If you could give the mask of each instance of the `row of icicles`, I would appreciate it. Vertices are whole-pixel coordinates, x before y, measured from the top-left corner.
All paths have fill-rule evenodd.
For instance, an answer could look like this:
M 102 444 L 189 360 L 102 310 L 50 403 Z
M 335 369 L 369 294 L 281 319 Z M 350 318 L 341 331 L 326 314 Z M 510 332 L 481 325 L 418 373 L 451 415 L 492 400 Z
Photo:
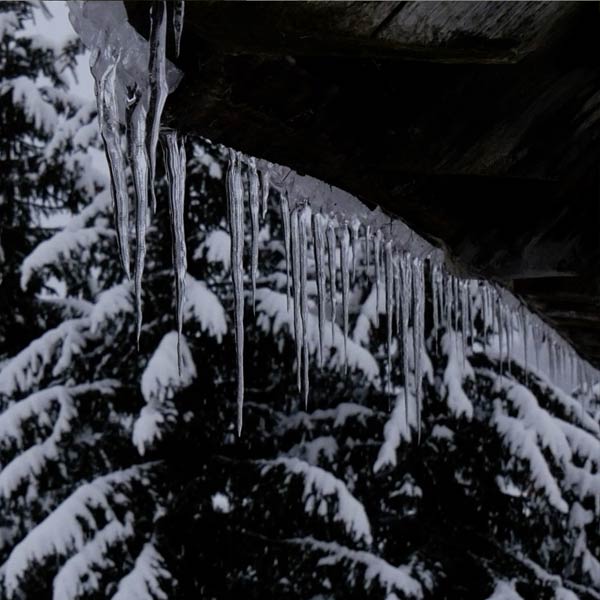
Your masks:
M 336 314 L 338 272 L 341 285 L 341 293 L 344 364 L 348 369 L 348 353 L 350 284 L 360 268 L 374 279 L 376 297 L 375 326 L 379 327 L 379 308 L 383 303 L 387 336 L 387 378 L 389 387 L 392 368 L 392 342 L 395 334 L 399 343 L 406 400 L 409 396 L 409 355 L 413 357 L 415 405 L 418 427 L 420 423 L 422 369 L 421 359 L 425 341 L 426 278 L 429 282 L 435 342 L 439 347 L 439 330 L 455 331 L 459 354 L 466 360 L 468 342 L 471 347 L 480 339 L 476 333 L 477 314 L 485 331 L 497 332 L 500 369 L 510 370 L 516 331 L 523 342 L 524 366 L 527 375 L 531 342 L 538 370 L 540 365 L 540 350 L 545 347 L 550 377 L 562 381 L 576 381 L 589 390 L 593 378 L 592 369 L 581 361 L 571 347 L 513 297 L 511 308 L 503 299 L 503 291 L 485 281 L 462 279 L 449 273 L 439 261 L 413 256 L 408 250 L 398 248 L 384 226 L 373 229 L 355 219 L 346 220 L 311 210 L 309 199 L 291 200 L 285 188 L 278 194 L 283 228 L 287 284 L 288 309 L 292 306 L 298 388 L 307 403 L 309 391 L 309 338 L 308 258 L 312 257 L 317 292 L 316 309 L 318 324 L 317 362 L 322 367 L 324 358 L 324 328 L 331 324 L 333 340 Z M 254 307 L 258 264 L 259 213 L 265 217 L 271 177 L 268 170 L 257 171 L 256 159 L 229 149 L 229 162 L 226 179 L 228 217 L 231 236 L 231 263 L 234 297 L 237 376 L 238 432 L 242 427 L 244 392 L 243 354 L 244 350 L 244 252 L 246 203 L 250 217 L 250 278 L 252 301 Z
M 462 330 L 462 353 L 465 357 L 467 340 L 475 341 L 475 315 L 478 310 L 483 316 L 484 326 L 498 332 L 501 364 L 504 356 L 509 367 L 516 319 L 525 343 L 525 362 L 528 354 L 527 341 L 532 338 L 537 361 L 542 342 L 546 344 L 552 376 L 566 373 L 569 364 L 578 381 L 590 381 L 590 370 L 562 340 L 521 305 L 516 310 L 503 303 L 500 290 L 485 282 L 462 280 L 448 273 L 440 263 L 411 255 L 407 250 L 398 248 L 385 228 L 361 224 L 356 218 L 346 221 L 312 210 L 307 199 L 291 200 L 285 189 L 279 193 L 286 261 L 288 308 L 292 306 L 298 387 L 307 402 L 309 392 L 309 365 L 308 316 L 310 311 L 307 287 L 309 253 L 313 253 L 317 295 L 318 342 L 317 359 L 321 366 L 324 360 L 324 330 L 329 319 L 333 335 L 337 306 L 337 278 L 340 273 L 344 359 L 347 368 L 347 351 L 350 285 L 359 267 L 374 277 L 377 299 L 376 322 L 381 298 L 387 323 L 387 364 L 388 384 L 392 366 L 392 344 L 394 330 L 399 342 L 406 399 L 408 398 L 409 356 L 412 351 L 417 413 L 419 418 L 421 402 L 421 357 L 425 343 L 425 278 L 430 279 L 434 332 L 441 328 Z M 161 142 L 168 182 L 170 218 L 173 242 L 173 260 L 176 277 L 177 332 L 181 340 L 187 264 L 184 230 L 184 209 L 186 158 L 183 138 L 174 131 L 160 128 L 161 117 L 168 92 L 166 67 L 167 4 L 163 1 L 151 3 L 148 77 L 128 90 L 126 117 L 127 153 L 122 153 L 118 90 L 121 51 L 107 52 L 105 47 L 94 50 L 91 60 L 95 80 L 99 125 L 109 164 L 119 252 L 125 273 L 130 277 L 129 214 L 126 167 L 132 169 L 135 197 L 135 238 L 134 281 L 137 337 L 138 343 L 142 324 L 142 286 L 146 248 L 146 227 L 149 210 L 156 211 L 155 180 L 157 145 Z M 246 197 L 249 210 L 251 231 L 250 276 L 253 304 L 257 278 L 259 217 L 266 214 L 270 185 L 270 170 L 258 170 L 255 159 L 231 150 L 226 180 L 229 228 L 231 233 L 231 274 L 234 293 L 237 378 L 238 433 L 242 429 L 244 392 L 244 233 Z M 184 2 L 172 2 L 175 47 L 178 54 L 183 22 Z M 326 315 L 327 291 L 329 295 L 330 313 Z M 363 265 L 356 264 L 362 253 Z

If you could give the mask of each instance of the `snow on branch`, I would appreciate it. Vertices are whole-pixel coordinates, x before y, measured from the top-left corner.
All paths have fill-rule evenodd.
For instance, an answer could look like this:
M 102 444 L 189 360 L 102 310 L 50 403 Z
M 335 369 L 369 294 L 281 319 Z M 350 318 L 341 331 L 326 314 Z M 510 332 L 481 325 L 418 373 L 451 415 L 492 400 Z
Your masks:
M 523 386 L 500 375 L 495 381 L 494 391 L 504 390 L 507 399 L 518 412 L 518 417 L 526 428 L 535 432 L 543 448 L 547 448 L 558 462 L 568 462 L 571 458 L 571 449 L 564 433 L 560 426 L 560 420 L 553 417 L 545 410 L 539 406 L 537 399 L 530 390 Z
M 444 353 L 447 357 L 447 364 L 445 369 L 443 378 L 445 399 L 450 410 L 456 418 L 464 417 L 470 420 L 473 416 L 473 404 L 465 393 L 462 385 L 465 378 L 474 376 L 473 370 L 465 355 L 466 350 L 463 344 L 462 336 L 453 331 L 449 331 L 444 334 L 441 341 L 441 346 Z M 459 345 L 463 349 L 459 354 Z
M 359 551 L 351 549 L 334 542 L 325 542 L 311 538 L 290 540 L 294 543 L 306 547 L 323 555 L 316 566 L 323 567 L 342 565 L 347 568 L 346 577 L 349 584 L 355 587 L 359 584 L 359 574 L 363 574 L 365 592 L 369 591 L 375 586 L 383 588 L 387 594 L 386 598 L 393 598 L 395 593 L 402 597 L 419 599 L 423 597 L 423 589 L 421 583 L 410 575 L 410 566 L 394 566 L 374 554 L 364 551 Z
M 68 367 L 74 353 L 80 352 L 85 341 L 85 333 L 90 321 L 84 317 L 79 319 L 71 319 L 63 322 L 55 328 L 49 330 L 40 337 L 36 339 L 8 362 L 0 371 L 0 393 L 11 397 L 20 392 L 26 392 L 41 382 L 45 375 L 49 366 L 53 365 L 52 373 L 56 378 Z
M 356 541 L 362 541 L 368 544 L 372 543 L 372 536 L 369 521 L 364 507 L 350 492 L 343 481 L 339 480 L 329 472 L 300 460 L 296 458 L 280 458 L 270 461 L 260 461 L 263 476 L 272 471 L 282 468 L 287 473 L 286 484 L 294 477 L 301 477 L 304 482 L 303 500 L 306 512 L 311 514 L 315 512 L 322 517 L 326 517 L 330 509 L 329 501 L 333 500 L 336 505 L 333 520 L 343 524 L 348 534 Z
M 120 581 L 117 592 L 111 600 L 168 600 L 169 595 L 163 586 L 165 582 L 172 581 L 172 576 L 166 568 L 164 559 L 152 543 L 147 542 L 136 560 L 132 571 Z
M 318 409 L 310 413 L 302 411 L 298 411 L 286 417 L 284 421 L 281 425 L 283 431 L 293 430 L 301 427 L 309 431 L 313 430 L 316 424 L 320 422 L 331 421 L 334 428 L 339 428 L 344 426 L 348 420 L 355 419 L 364 425 L 367 419 L 375 414 L 371 408 L 352 402 L 342 402 L 334 408 L 326 409 Z
M 71 431 L 73 422 L 78 413 L 74 401 L 77 395 L 94 391 L 113 395 L 116 382 L 102 381 L 73 387 L 56 386 L 34 394 L 9 407 L 0 417 L 0 442 L 13 441 L 20 447 L 24 446 L 23 431 L 23 423 L 36 416 L 40 424 L 50 425 L 52 420 L 50 412 L 54 403 L 58 404 L 59 410 L 49 437 L 42 442 L 34 445 L 18 455 L 0 470 L 0 495 L 10 499 L 26 482 L 29 490 L 35 490 L 38 477 L 46 470 L 48 462 L 59 459 L 59 445 Z
M 53 580 L 53 600 L 71 600 L 101 592 L 101 575 L 108 570 L 118 567 L 109 556 L 110 551 L 134 536 L 134 532 L 131 514 L 124 524 L 117 520 L 112 520 L 103 528 L 75 554 L 67 560 Z
M 293 332 L 293 316 L 292 309 L 288 310 L 286 295 L 267 288 L 258 288 L 256 294 L 257 326 L 267 333 L 277 334 L 286 326 L 289 333 Z M 347 339 L 347 346 L 348 368 L 360 371 L 372 382 L 377 382 L 379 378 L 379 367 L 373 355 L 353 340 Z M 332 338 L 331 323 L 327 323 L 323 331 L 323 344 L 325 357 L 330 356 L 323 362 L 333 368 L 344 369 L 344 334 L 338 325 L 334 324 L 334 332 Z M 308 347 L 311 354 L 316 354 L 318 345 L 318 320 L 314 314 L 308 313 L 307 336 Z
M 384 440 L 373 468 L 375 473 L 386 467 L 395 467 L 397 463 L 397 458 L 396 451 L 402 442 L 411 442 L 411 428 L 416 430 L 418 426 L 417 416 L 415 410 L 407 410 L 407 406 L 414 406 L 416 401 L 415 397 L 411 397 L 407 403 L 405 396 L 405 391 L 402 389 L 396 398 L 394 408 L 384 427 Z
M 102 525 L 97 520 L 97 515 L 102 514 L 107 521 L 119 520 L 113 509 L 113 504 L 122 504 L 126 499 L 121 492 L 127 489 L 133 481 L 142 477 L 150 465 L 146 464 L 115 472 L 98 478 L 81 486 L 65 500 L 47 517 L 30 531 L 25 538 L 16 545 L 2 566 L 3 579 L 2 583 L 8 598 L 13 598 L 20 588 L 21 583 L 30 569 L 40 565 L 52 557 L 60 559 L 82 549 L 88 541 L 89 533 L 97 531 Z
M 492 419 L 492 423 L 510 452 L 515 456 L 528 463 L 531 474 L 531 480 L 534 487 L 544 493 L 549 503 L 561 512 L 566 513 L 569 508 L 562 496 L 558 485 L 550 470 L 548 465 L 541 451 L 536 442 L 536 432 L 527 428 L 520 419 L 514 418 L 502 413 L 499 401 L 496 401 L 494 413 Z
M 46 134 L 51 134 L 56 126 L 58 118 L 57 112 L 54 106 L 42 96 L 42 94 L 35 81 L 27 76 L 23 75 L 12 79 L 5 80 L 0 88 L 0 96 L 12 91 L 12 100 L 16 105 L 21 106 L 27 118 L 36 129 Z
M 218 298 L 204 283 L 187 274 L 185 287 L 186 293 L 186 301 L 184 307 L 184 316 L 185 320 L 193 320 L 199 323 L 202 330 L 206 332 L 220 343 L 223 335 L 227 333 L 227 325 L 225 311 Z
M 170 402 L 176 393 L 191 384 L 197 375 L 196 368 L 190 350 L 183 336 L 180 341 L 181 366 L 178 361 L 178 337 L 177 332 L 171 331 L 164 336 L 146 366 L 141 379 L 141 390 L 147 404 L 142 410 L 134 425 L 133 432 L 133 441 L 141 455 L 158 440 L 163 436 L 162 428 L 168 422 L 173 420 L 175 410 Z
M 21 269 L 21 278 L 20 282 L 21 288 L 25 290 L 33 276 L 48 267 L 56 267 L 63 261 L 71 260 L 87 251 L 89 252 L 91 248 L 105 239 L 115 237 L 115 232 L 107 227 L 93 226 L 72 231 L 65 228 L 38 245 L 24 260 Z
M 172 398 L 176 392 L 191 384 L 196 377 L 196 369 L 191 352 L 184 338 L 181 338 L 181 370 L 179 370 L 177 350 L 178 338 L 176 331 L 171 331 L 164 336 L 148 362 L 141 378 L 141 389 L 146 402 L 151 405 L 159 405 L 168 399 Z
M 96 332 L 106 323 L 111 323 L 118 314 L 133 314 L 134 309 L 133 288 L 131 281 L 125 281 L 106 290 L 99 294 L 90 314 L 90 331 Z

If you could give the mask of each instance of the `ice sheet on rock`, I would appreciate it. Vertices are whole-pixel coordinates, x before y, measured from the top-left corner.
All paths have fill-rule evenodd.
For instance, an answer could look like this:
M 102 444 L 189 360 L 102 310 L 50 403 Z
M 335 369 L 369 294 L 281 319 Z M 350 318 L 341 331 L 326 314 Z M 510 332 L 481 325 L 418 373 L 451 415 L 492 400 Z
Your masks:
M 96 79 L 105 71 L 107 62 L 111 62 L 121 51 L 121 60 L 117 70 L 116 109 L 120 123 L 125 124 L 127 90 L 133 86 L 140 85 L 144 82 L 148 85 L 149 77 L 148 71 L 150 48 L 148 41 L 138 33 L 128 21 L 124 2 L 118 0 L 108 3 L 103 0 L 88 0 L 84 2 L 73 0 L 67 2 L 70 21 L 83 43 L 93 55 L 95 50 L 98 54 L 94 75 Z M 169 91 L 173 91 L 181 80 L 182 74 L 168 59 L 165 65 L 165 76 Z

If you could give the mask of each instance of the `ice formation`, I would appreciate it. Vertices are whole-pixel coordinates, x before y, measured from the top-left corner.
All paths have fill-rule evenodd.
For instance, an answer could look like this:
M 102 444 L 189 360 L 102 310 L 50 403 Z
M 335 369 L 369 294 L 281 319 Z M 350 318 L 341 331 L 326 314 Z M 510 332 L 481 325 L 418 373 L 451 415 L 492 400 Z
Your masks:
M 309 352 L 315 351 L 320 365 L 332 362 L 324 354 L 342 327 L 344 343 L 336 346 L 338 364 L 348 365 L 349 305 L 352 285 L 361 266 L 365 275 L 373 280 L 375 291 L 374 326 L 379 328 L 379 313 L 385 314 L 388 390 L 398 398 L 395 411 L 405 423 L 394 426 L 408 428 L 408 413 L 415 410 L 418 431 L 422 398 L 422 360 L 425 348 L 425 310 L 430 298 L 433 324 L 432 340 L 437 346 L 453 344 L 454 369 L 464 370 L 467 356 L 477 344 L 488 344 L 488 355 L 496 358 L 502 370 L 512 371 L 514 363 L 529 365 L 529 348 L 533 346 L 538 369 L 541 351 L 548 360 L 551 378 L 576 382 L 587 390 L 599 374 L 575 353 L 571 346 L 507 291 L 487 281 L 459 278 L 442 253 L 397 219 L 392 219 L 380 210 L 370 210 L 356 198 L 339 189 L 281 166 L 230 149 L 226 186 L 230 236 L 230 260 L 234 297 L 234 314 L 238 380 L 237 385 L 238 428 L 241 432 L 244 395 L 244 332 L 245 278 L 243 262 L 246 206 L 250 219 L 250 279 L 253 306 L 258 294 L 256 279 L 259 262 L 258 246 L 259 214 L 264 220 L 271 191 L 279 199 L 282 218 L 287 281 L 286 290 L 288 311 L 292 308 L 298 388 L 307 403 L 309 388 Z M 134 274 L 138 335 L 141 325 L 141 291 L 149 194 L 154 199 L 154 176 L 161 115 L 167 95 L 179 81 L 180 74 L 166 58 L 166 3 L 153 3 L 150 42 L 146 42 L 128 23 L 123 4 L 75 1 L 69 3 L 73 25 L 92 52 L 92 72 L 95 78 L 100 126 L 110 166 L 119 246 L 125 272 L 129 273 L 129 206 L 124 168 L 127 163 L 132 172 L 135 191 L 136 248 Z M 165 132 L 163 137 L 169 182 L 177 293 L 178 332 L 181 336 L 185 275 L 185 243 L 183 224 L 185 177 L 185 154 L 176 132 Z M 317 344 L 313 342 L 314 321 L 307 290 L 309 257 L 314 268 L 317 292 Z M 179 51 L 183 22 L 184 2 L 172 4 L 175 47 Z M 404 391 L 401 395 L 391 389 L 390 379 L 395 353 L 401 366 Z M 125 159 L 119 147 L 120 131 L 125 127 L 128 132 L 128 155 Z M 341 320 L 337 316 L 338 284 L 341 297 Z M 330 308 L 327 312 L 327 284 Z M 325 321 L 329 316 L 331 333 Z

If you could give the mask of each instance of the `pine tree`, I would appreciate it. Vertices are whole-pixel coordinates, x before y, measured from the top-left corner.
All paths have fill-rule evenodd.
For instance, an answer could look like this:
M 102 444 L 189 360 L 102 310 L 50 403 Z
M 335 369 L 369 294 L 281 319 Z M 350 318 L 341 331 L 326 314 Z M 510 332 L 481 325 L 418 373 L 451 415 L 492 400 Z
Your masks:
M 298 391 L 294 366 L 293 315 L 286 297 L 286 270 L 278 197 L 273 191 L 260 232 L 260 258 L 254 319 L 249 284 L 246 311 L 246 411 L 243 437 L 236 437 L 232 298 L 223 178 L 225 155 L 205 140 L 189 140 L 185 225 L 188 259 L 181 366 L 178 361 L 166 185 L 160 177 L 157 214 L 151 216 L 143 293 L 144 327 L 137 349 L 132 283 L 124 277 L 117 254 L 108 186 L 60 186 L 73 217 L 49 239 L 31 240 L 26 257 L 15 257 L 11 273 L 27 291 L 30 306 L 41 300 L 57 309 L 42 313 L 38 337 L 22 341 L 0 370 L 0 507 L 2 518 L 0 597 L 13 598 L 267 598 L 463 598 L 584 600 L 600 596 L 600 539 L 597 531 L 600 491 L 600 433 L 596 404 L 582 405 L 515 353 L 510 363 L 498 353 L 498 334 L 478 306 L 472 335 L 467 327 L 428 328 L 427 348 L 421 359 L 424 395 L 421 421 L 416 412 L 414 355 L 409 356 L 410 381 L 403 381 L 402 348 L 393 346 L 392 372 L 386 373 L 386 308 L 359 260 L 358 276 L 353 280 L 346 374 L 342 331 L 337 324 L 324 329 L 324 367 L 318 370 L 317 316 L 309 314 L 311 391 L 307 407 Z M 79 149 L 66 134 L 62 164 L 73 165 Z M 309 258 L 309 296 L 314 300 L 314 265 Z M 70 172 L 76 182 L 90 176 L 84 167 Z M 474 350 L 463 350 L 466 330 Z
M 107 180 L 94 169 L 90 147 L 98 133 L 93 118 L 96 110 L 93 104 L 68 93 L 68 71 L 74 69 L 76 58 L 83 48 L 76 36 L 59 44 L 41 34 L 31 31 L 31 20 L 50 18 L 42 2 L 3 2 L 0 7 L 0 117 L 3 126 L 0 132 L 0 159 L 2 170 L 0 185 L 0 306 L 4 315 L 12 315 L 0 323 L 0 356 L 5 357 L 16 352 L 20 343 L 43 330 L 44 324 L 37 316 L 50 308 L 23 300 L 19 283 L 19 269 L 22 261 L 39 243 L 52 234 L 51 226 L 62 213 L 80 210 Z

